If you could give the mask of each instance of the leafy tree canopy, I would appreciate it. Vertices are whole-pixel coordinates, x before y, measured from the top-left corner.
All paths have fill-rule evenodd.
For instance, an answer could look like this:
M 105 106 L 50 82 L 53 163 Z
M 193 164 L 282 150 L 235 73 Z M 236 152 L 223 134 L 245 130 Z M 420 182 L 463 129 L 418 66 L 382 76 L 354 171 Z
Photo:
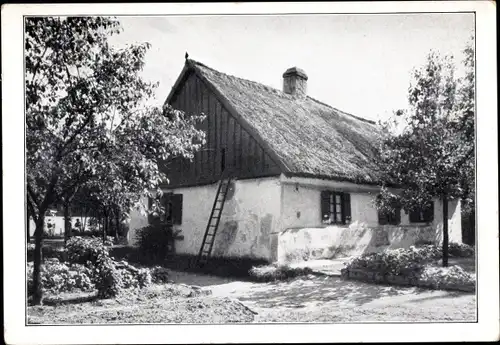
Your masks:
M 124 210 L 139 204 L 141 194 L 157 190 L 160 184 L 169 181 L 161 168 L 170 157 L 178 155 L 191 157 L 204 141 L 204 134 L 194 126 L 203 118 L 203 114 L 186 116 L 183 112 L 167 107 L 159 108 L 148 105 L 157 85 L 144 80 L 141 74 L 149 44 L 137 44 L 118 49 L 109 43 L 109 37 L 121 33 L 120 23 L 115 18 L 91 17 L 30 17 L 25 19 L 26 160 L 28 209 L 37 224 L 35 232 L 36 247 L 34 275 L 39 277 L 40 249 L 44 214 L 48 207 L 63 200 L 67 201 L 82 187 L 103 205 L 119 206 Z M 36 303 L 40 300 L 39 280 L 35 276 Z
M 408 90 L 408 109 L 395 111 L 395 116 L 383 124 L 386 134 L 380 145 L 380 163 L 386 179 L 382 193 L 382 198 L 376 199 L 380 208 L 391 209 L 396 200 L 407 211 L 421 206 L 435 197 L 460 198 L 472 201 L 474 190 L 474 53 L 471 42 L 464 51 L 465 55 L 464 65 L 466 73 L 464 78 L 456 78 L 456 70 L 453 58 L 448 56 L 443 57 L 434 52 L 430 53 L 424 66 L 413 71 L 412 81 Z M 397 193 L 387 188 L 388 184 L 402 187 L 402 191 Z

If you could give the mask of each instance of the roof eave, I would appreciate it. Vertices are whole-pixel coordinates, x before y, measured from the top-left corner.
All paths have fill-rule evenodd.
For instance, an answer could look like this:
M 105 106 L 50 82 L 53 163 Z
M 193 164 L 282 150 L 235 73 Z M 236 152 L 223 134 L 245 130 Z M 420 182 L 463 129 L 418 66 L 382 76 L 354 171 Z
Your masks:
M 336 181 L 343 182 L 350 182 L 358 184 L 375 185 L 379 186 L 382 185 L 382 181 L 370 180 L 366 180 L 358 178 L 352 177 L 354 178 L 336 176 L 320 174 L 309 173 L 305 172 L 294 172 L 288 171 L 290 172 L 285 173 L 285 176 L 290 177 L 295 177 L 314 178 L 319 179 Z

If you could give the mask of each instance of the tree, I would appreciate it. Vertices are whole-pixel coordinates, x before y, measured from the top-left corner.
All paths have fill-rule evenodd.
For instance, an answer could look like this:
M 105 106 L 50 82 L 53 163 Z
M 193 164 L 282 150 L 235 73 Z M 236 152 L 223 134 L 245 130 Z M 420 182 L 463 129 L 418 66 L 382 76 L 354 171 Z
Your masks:
M 112 18 L 92 17 L 31 17 L 25 19 L 25 62 L 26 136 L 27 208 L 35 223 L 34 279 L 33 304 L 39 304 L 43 298 L 40 283 L 41 247 L 45 214 L 49 206 L 63 201 L 69 203 L 80 187 L 85 186 L 95 192 L 93 197 L 105 201 L 113 200 L 127 207 L 139 204 L 140 193 L 151 193 L 168 180 L 160 167 L 171 155 L 183 155 L 189 157 L 204 141 L 203 133 L 195 129 L 195 125 L 203 116 L 186 116 L 181 112 L 168 107 L 160 109 L 147 105 L 157 85 L 143 80 L 140 74 L 149 44 L 130 45 L 120 49 L 113 47 L 107 40 L 112 35 L 119 34 L 121 30 L 118 20 Z
M 387 212 L 393 211 L 395 204 L 401 206 L 408 212 L 422 207 L 435 198 L 439 198 L 443 206 L 443 266 L 448 266 L 448 201 L 459 198 L 463 199 L 470 198 L 474 183 L 474 73 L 472 44 L 466 48 L 466 77 L 462 79 L 455 78 L 455 68 L 451 57 L 442 57 L 431 51 L 423 68 L 414 70 L 413 77 L 408 93 L 409 109 L 396 111 L 394 118 L 384 124 L 386 134 L 381 141 L 379 156 L 381 169 L 385 178 L 383 183 L 381 197 L 376 201 L 379 208 Z M 396 192 L 387 186 L 401 186 L 401 191 Z

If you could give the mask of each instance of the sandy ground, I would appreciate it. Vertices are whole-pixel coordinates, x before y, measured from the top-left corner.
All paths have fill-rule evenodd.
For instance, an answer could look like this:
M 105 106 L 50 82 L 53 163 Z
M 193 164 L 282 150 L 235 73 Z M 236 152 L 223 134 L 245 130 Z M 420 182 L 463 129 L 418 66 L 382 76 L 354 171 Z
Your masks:
M 334 323 L 357 322 L 403 322 L 476 321 L 476 299 L 474 294 L 447 291 L 429 290 L 412 287 L 403 287 L 376 285 L 355 281 L 347 281 L 335 276 L 312 276 L 297 278 L 293 280 L 269 283 L 259 283 L 192 273 L 171 271 L 170 279 L 176 284 L 155 285 L 146 289 L 128 293 L 119 298 L 107 300 L 95 300 L 88 294 L 83 302 L 81 296 L 59 296 L 67 303 L 28 307 L 28 322 L 45 324 L 118 323 L 181 323 L 284 322 L 327 322 Z
M 28 324 L 118 324 L 173 323 L 217 323 L 250 322 L 254 320 L 255 313 L 239 302 L 228 297 L 214 296 L 208 293 L 186 286 L 174 284 L 162 284 L 160 285 L 153 285 L 145 289 L 128 291 L 115 299 L 94 299 L 95 294 L 84 293 L 64 294 L 58 295 L 58 301 L 62 300 L 66 303 L 53 303 L 49 297 L 43 306 L 28 306 Z
M 403 287 L 376 285 L 353 281 L 346 281 L 333 276 L 300 278 L 295 280 L 270 283 L 261 283 L 245 282 L 180 272 L 173 272 L 172 279 L 177 282 L 201 286 L 205 289 L 211 289 L 213 297 L 227 297 L 237 299 L 257 313 L 254 322 L 376 322 L 393 321 L 402 322 L 457 321 L 476 322 L 476 299 L 474 294 L 435 290 L 429 290 L 412 287 Z

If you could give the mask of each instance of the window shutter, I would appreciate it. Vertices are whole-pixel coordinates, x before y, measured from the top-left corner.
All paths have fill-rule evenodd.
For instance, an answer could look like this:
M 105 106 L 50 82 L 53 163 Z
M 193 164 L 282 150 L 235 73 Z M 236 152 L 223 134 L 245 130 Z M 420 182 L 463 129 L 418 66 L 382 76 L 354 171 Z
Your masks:
M 330 218 L 330 192 L 326 191 L 321 191 L 321 222 L 323 223 Z
M 420 215 L 418 214 L 420 213 L 418 209 L 414 209 L 410 211 L 409 215 L 409 219 L 411 223 L 414 223 L 419 222 Z
M 386 225 L 387 223 L 388 222 L 386 213 L 380 210 L 378 210 L 378 219 L 379 225 Z
M 183 202 L 183 195 L 181 194 L 175 194 L 173 195 L 172 196 L 172 223 L 175 224 L 182 224 L 182 220 Z
M 351 207 L 350 194 L 348 193 L 344 193 L 343 195 L 342 193 L 343 199 L 343 223 L 350 223 L 351 221 Z
M 395 224 L 393 225 L 399 225 L 401 222 L 401 207 L 397 207 L 395 210 Z
M 171 201 L 171 199 L 172 193 L 164 193 L 162 196 L 161 201 L 161 205 L 162 209 L 161 218 L 162 223 L 167 223 L 167 219 L 169 214 L 171 214 L 171 212 L 169 209 L 169 204 Z

